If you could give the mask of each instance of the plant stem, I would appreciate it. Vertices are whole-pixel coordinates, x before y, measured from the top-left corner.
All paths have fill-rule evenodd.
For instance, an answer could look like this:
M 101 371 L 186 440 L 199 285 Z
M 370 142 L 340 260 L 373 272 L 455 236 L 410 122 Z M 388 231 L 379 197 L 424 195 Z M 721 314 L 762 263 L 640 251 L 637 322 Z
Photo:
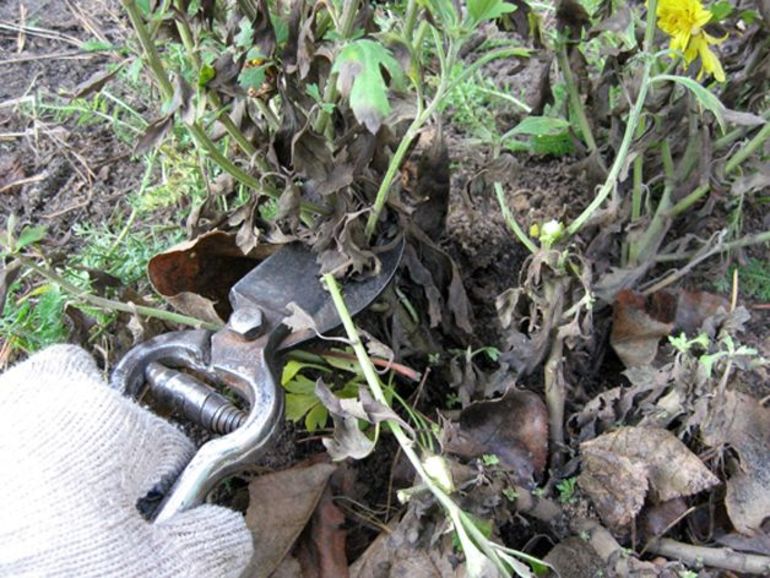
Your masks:
M 203 148 L 220 168 L 245 185 L 276 200 L 281 195 L 278 191 L 263 185 L 260 180 L 249 174 L 236 165 L 221 152 L 207 134 L 198 121 L 187 126 L 197 145 Z M 150 68 L 159 84 L 165 100 L 173 99 L 174 90 L 158 54 L 145 26 L 135 0 L 122 0 L 131 22 L 136 32 Z M 312 213 L 321 214 L 327 214 L 327 210 L 315 204 L 304 201 L 300 205 L 301 210 Z
M 63 277 L 51 270 L 38 264 L 33 260 L 21 255 L 14 256 L 24 266 L 34 271 L 49 281 L 58 285 L 65 291 L 77 299 L 96 308 L 109 311 L 118 311 L 161 319 L 174 323 L 213 330 L 221 329 L 220 325 L 177 313 L 146 306 L 131 304 L 96 296 L 82 289 L 67 281 Z
M 735 154 L 729 159 L 725 166 L 725 174 L 728 175 L 732 172 L 744 161 L 752 154 L 759 149 L 770 136 L 770 121 L 763 126 L 763 127 L 746 145 L 737 150 Z
M 621 145 L 605 182 L 591 203 L 570 225 L 567 230 L 569 235 L 575 235 L 615 189 L 617 179 L 626 160 L 634 135 L 639 124 L 646 96 L 650 86 L 650 77 L 654 59 L 650 56 L 655 29 L 655 16 L 657 0 L 649 0 L 647 10 L 647 18 L 644 45 L 644 51 L 647 53 L 638 95 L 627 124 Z
M 522 48 L 506 48 L 490 52 L 483 56 L 467 67 L 453 80 L 447 79 L 456 61 L 458 46 L 451 41 L 445 60 L 442 56 L 442 73 L 439 85 L 433 98 L 430 103 L 423 111 L 419 113 L 408 128 L 391 159 L 387 170 L 378 190 L 374 204 L 368 218 L 365 231 L 367 239 L 371 238 L 389 196 L 390 188 L 397 174 L 401 164 L 413 140 L 417 135 L 424 124 L 437 109 L 447 95 L 460 83 L 473 74 L 481 67 L 494 59 L 522 54 Z
M 342 15 L 337 32 L 342 41 L 350 38 L 353 32 L 353 27 L 359 6 L 359 0 L 345 0 Z M 335 73 L 328 76 L 324 90 L 323 101 L 326 103 L 336 104 L 339 96 L 337 88 L 337 79 L 338 75 Z M 331 118 L 331 114 L 322 108 L 314 127 L 315 131 L 321 134 L 326 132 Z
M 566 43 L 562 42 L 556 53 L 558 62 L 567 90 L 572 110 L 575 116 L 587 146 L 589 153 L 593 152 L 598 149 L 588 121 L 580 94 L 570 67 L 567 51 Z
M 387 425 L 424 484 L 445 509 L 455 525 L 458 533 L 467 532 L 473 540 L 474 544 L 499 568 L 505 568 L 504 564 L 490 542 L 480 531 L 444 490 L 426 472 L 420 458 L 414 448 L 414 443 L 406 434 L 398 423 L 392 420 L 386 420 Z M 359 336 L 336 281 L 332 274 L 325 274 L 322 278 L 328 290 L 358 361 L 371 393 L 375 400 L 388 406 L 379 377 Z
M 537 251 L 537 247 L 531 239 L 525 234 L 512 214 L 507 204 L 503 188 L 500 182 L 495 182 L 493 185 L 497 199 L 501 209 L 503 217 L 506 223 L 518 239 L 531 253 L 535 253 Z

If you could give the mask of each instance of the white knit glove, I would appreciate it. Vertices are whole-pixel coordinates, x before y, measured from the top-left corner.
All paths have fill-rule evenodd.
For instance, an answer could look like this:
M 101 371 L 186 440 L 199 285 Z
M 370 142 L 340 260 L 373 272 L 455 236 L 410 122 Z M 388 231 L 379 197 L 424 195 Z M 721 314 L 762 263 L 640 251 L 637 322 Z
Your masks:
M 105 386 L 94 362 L 84 350 L 73 346 L 54 346 L 38 354 L 0 376 L 0 576 L 153 576 L 188 576 L 199 577 L 238 576 L 248 564 L 253 549 L 251 536 L 240 513 L 207 504 L 182 513 L 163 523 L 153 524 L 143 520 L 135 505 L 164 476 L 175 477 L 195 451 L 190 441 L 170 424 Z

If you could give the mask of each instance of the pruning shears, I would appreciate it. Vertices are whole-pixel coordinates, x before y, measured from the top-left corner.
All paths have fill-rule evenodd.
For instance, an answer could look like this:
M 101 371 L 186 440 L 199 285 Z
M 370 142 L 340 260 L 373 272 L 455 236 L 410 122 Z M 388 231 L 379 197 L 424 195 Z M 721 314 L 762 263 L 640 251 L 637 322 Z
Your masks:
M 316 255 L 297 242 L 285 246 L 259 264 L 232 287 L 228 297 L 233 311 L 225 327 L 219 331 L 187 330 L 162 334 L 131 349 L 115 368 L 111 380 L 111 387 L 137 400 L 148 388 L 156 400 L 163 401 L 185 417 L 221 436 L 204 444 L 188 464 L 156 512 L 155 521 L 161 521 L 201 503 L 207 494 L 219 481 L 254 461 L 264 450 L 282 422 L 284 402 L 278 376 L 281 370 L 280 353 L 340 324 L 340 319 L 320 280 Z M 359 281 L 348 281 L 344 287 L 345 302 L 351 314 L 359 313 L 378 296 L 393 277 L 403 253 L 404 241 L 401 236 L 378 252 L 379 268 L 377 274 Z M 312 318 L 314 327 L 293 331 L 285 322 L 298 307 Z M 237 409 L 229 399 L 209 384 L 223 385 L 249 406 L 247 412 Z

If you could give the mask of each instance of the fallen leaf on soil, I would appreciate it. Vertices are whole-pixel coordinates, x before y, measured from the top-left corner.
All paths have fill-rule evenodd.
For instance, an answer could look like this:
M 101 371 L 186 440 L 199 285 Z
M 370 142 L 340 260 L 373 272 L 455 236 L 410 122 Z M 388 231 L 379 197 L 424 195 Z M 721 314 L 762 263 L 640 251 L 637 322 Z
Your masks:
M 75 87 L 70 94 L 64 94 L 72 100 L 84 97 L 95 92 L 99 92 L 104 86 L 122 70 L 124 63 L 122 63 L 110 70 L 100 70 L 93 74 L 87 79 Z
M 574 536 L 567 538 L 556 545 L 545 557 L 544 561 L 549 564 L 557 571 L 560 578 L 592 578 L 602 575 L 606 565 L 602 559 L 586 541 L 578 537 Z
M 583 468 L 577 480 L 582 490 L 589 495 L 603 520 L 614 529 L 619 529 L 633 519 L 640 511 L 649 486 L 653 501 L 661 502 L 694 494 L 717 485 L 719 481 L 685 445 L 669 431 L 657 428 L 623 427 L 614 432 L 604 434 L 593 440 L 581 444 Z
M 306 530 L 301 541 L 298 545 L 296 554 L 301 566 L 303 578 L 348 578 L 348 563 L 346 555 L 346 545 L 347 533 L 344 528 L 345 517 L 342 511 L 335 505 L 331 490 L 327 486 L 312 517 L 311 523 Z
M 319 463 L 308 466 L 301 466 L 257 477 L 249 483 L 250 502 L 246 515 L 246 523 L 254 538 L 255 552 L 252 561 L 250 578 L 261 578 L 269 576 L 281 563 L 310 519 L 332 473 L 337 469 L 335 465 Z
M 650 364 L 656 356 L 660 339 L 670 334 L 674 326 L 672 322 L 666 322 L 652 317 L 646 308 L 645 297 L 630 290 L 624 289 L 618 293 L 613 308 L 613 322 L 610 343 L 620 359 L 626 367 L 636 367 Z
M 675 499 L 652 505 L 644 510 L 640 518 L 639 529 L 639 533 L 643 541 L 649 541 L 661 537 L 682 519 L 683 515 L 687 512 L 688 508 L 686 502 L 681 498 L 675 498 Z
M 460 428 L 453 431 L 447 427 L 447 439 L 443 442 L 446 451 L 468 459 L 477 458 L 485 454 L 494 454 L 500 461 L 500 465 L 510 471 L 516 483 L 527 486 L 542 476 L 548 456 L 548 415 L 544 402 L 533 392 L 512 390 L 498 400 L 471 404 L 460 414 Z
M 726 391 L 722 400 L 717 404 L 703 430 L 703 442 L 714 448 L 728 445 L 738 453 L 739 462 L 733 464 L 732 473 L 727 481 L 725 504 L 729 517 L 736 529 L 743 534 L 753 535 L 761 531 L 762 522 L 770 515 L 770 455 L 768 451 L 770 444 L 770 410 L 762 406 L 750 396 L 732 391 Z
M 226 320 L 232 311 L 227 297 L 230 288 L 256 265 L 256 258 L 264 258 L 267 254 L 268 249 L 257 248 L 252 256 L 246 257 L 237 246 L 235 237 L 220 231 L 214 231 L 205 234 L 192 241 L 182 243 L 153 257 L 148 264 L 148 274 L 154 289 L 181 312 L 189 315 L 205 317 L 210 316 L 212 308 L 222 321 Z

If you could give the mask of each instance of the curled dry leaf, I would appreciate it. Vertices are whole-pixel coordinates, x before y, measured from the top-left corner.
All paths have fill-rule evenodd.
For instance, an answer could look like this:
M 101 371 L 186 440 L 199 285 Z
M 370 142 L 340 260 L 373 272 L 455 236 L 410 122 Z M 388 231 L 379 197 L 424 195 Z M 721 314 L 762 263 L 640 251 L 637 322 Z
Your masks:
M 214 231 L 200 236 L 196 240 L 182 243 L 153 257 L 148 264 L 148 274 L 154 289 L 161 295 L 175 308 L 185 314 L 207 320 L 221 322 L 227 319 L 231 313 L 230 304 L 227 298 L 230 288 L 257 264 L 256 259 L 245 256 L 237 246 L 235 237 L 220 231 Z M 264 249 L 254 257 L 267 257 L 267 249 Z M 213 310 L 216 319 L 210 319 Z
M 738 453 L 739 463 L 732 464 L 732 472 L 727 482 L 725 504 L 729 517 L 736 529 L 743 534 L 754 535 L 761 531 L 762 523 L 770 514 L 770 455 L 768 451 L 770 444 L 770 411 L 762 406 L 750 396 L 732 391 L 726 391 L 723 398 L 716 404 L 703 429 L 703 441 L 708 445 L 715 448 L 729 445 Z
M 653 501 L 660 502 L 691 495 L 715 486 L 720 482 L 689 449 L 675 436 L 667 430 L 657 428 L 623 427 L 614 432 L 608 433 L 581 445 L 583 469 L 578 479 L 578 484 L 590 497 L 606 524 L 618 530 L 633 519 L 640 511 L 649 487 Z
M 361 459 L 369 455 L 374 450 L 374 442 L 367 437 L 361 430 L 358 424 L 360 419 L 372 424 L 380 423 L 385 420 L 391 420 L 397 422 L 411 437 L 415 437 L 414 430 L 391 409 L 385 405 L 373 399 L 366 388 L 359 388 L 359 398 L 339 398 L 319 379 L 316 384 L 315 394 L 332 415 L 334 423 L 334 438 L 324 438 L 323 443 L 332 459 L 336 461 L 348 458 Z
M 269 576 L 279 565 L 288 553 L 299 535 L 308 523 L 336 466 L 329 464 L 319 463 L 313 465 L 297 467 L 256 477 L 249 484 L 250 501 L 246 516 L 246 524 L 254 537 L 255 551 L 251 566 L 250 578 L 261 578 Z
M 510 471 L 517 484 L 528 485 L 542 476 L 548 456 L 548 417 L 545 403 L 533 392 L 511 390 L 498 400 L 475 403 L 467 407 L 460 415 L 460 427 L 454 431 L 448 429 L 444 447 L 446 451 L 465 458 L 476 458 L 486 454 L 494 454 L 500 461 L 500 465 Z
M 626 367 L 636 367 L 650 364 L 654 359 L 658 350 L 658 344 L 661 338 L 670 334 L 674 326 L 673 323 L 654 318 L 647 310 L 644 297 L 628 289 L 619 292 L 613 307 L 613 322 L 610 343 L 620 359 Z

